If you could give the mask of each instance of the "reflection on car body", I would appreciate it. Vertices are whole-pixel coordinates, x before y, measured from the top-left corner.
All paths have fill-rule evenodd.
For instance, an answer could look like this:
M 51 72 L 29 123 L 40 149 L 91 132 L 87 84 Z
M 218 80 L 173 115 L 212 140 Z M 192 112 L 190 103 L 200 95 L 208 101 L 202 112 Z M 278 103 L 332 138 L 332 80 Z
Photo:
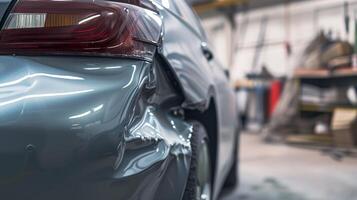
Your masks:
M 196 195 L 197 199 L 216 199 L 227 175 L 236 178 L 235 169 L 238 129 L 234 96 L 223 70 L 206 44 L 206 38 L 195 15 L 183 1 L 136 1 L 85 1 L 20 0 L 14 3 L 8 1 L 1 5 L 4 24 L 0 33 L 0 133 L 0 199 L 87 199 L 191 199 Z

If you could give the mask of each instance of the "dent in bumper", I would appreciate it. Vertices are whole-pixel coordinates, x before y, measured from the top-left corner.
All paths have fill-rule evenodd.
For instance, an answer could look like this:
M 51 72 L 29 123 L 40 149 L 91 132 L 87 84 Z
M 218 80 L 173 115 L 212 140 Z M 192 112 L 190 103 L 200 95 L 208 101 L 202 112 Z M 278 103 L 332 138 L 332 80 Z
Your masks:
M 31 58 L 2 56 L 0 65 L 3 75 L 0 79 L 0 142 L 0 155 L 1 163 L 8 163 L 0 167 L 0 199 L 68 199 L 109 199 L 179 199 L 184 189 L 188 173 L 191 150 L 189 140 L 192 133 L 191 125 L 178 118 L 172 116 L 158 107 L 145 104 L 139 108 L 140 112 L 133 114 L 132 103 L 136 101 L 140 92 L 140 85 L 148 78 L 150 63 L 135 61 L 99 58 Z M 32 151 L 27 151 L 26 146 L 31 144 L 35 147 Z

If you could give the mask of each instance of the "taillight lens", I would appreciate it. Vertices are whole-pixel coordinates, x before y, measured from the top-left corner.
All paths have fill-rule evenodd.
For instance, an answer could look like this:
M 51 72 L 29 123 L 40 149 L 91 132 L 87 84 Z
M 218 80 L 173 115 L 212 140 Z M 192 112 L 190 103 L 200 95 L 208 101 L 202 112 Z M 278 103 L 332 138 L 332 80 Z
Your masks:
M 0 33 L 0 54 L 43 55 L 49 54 L 72 55 L 120 56 L 141 58 L 151 60 L 160 37 L 162 21 L 158 14 L 151 10 L 136 6 L 141 4 L 141 0 L 124 0 L 119 2 L 115 2 L 96 0 L 19 0 L 14 6 L 5 23 Z M 127 3 L 137 4 L 131 5 Z

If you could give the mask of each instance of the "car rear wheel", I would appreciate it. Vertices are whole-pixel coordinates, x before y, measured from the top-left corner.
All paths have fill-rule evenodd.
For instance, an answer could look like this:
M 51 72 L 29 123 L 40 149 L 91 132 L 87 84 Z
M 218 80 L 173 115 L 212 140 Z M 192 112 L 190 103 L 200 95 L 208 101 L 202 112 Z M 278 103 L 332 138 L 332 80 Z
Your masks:
M 209 144 L 207 133 L 204 126 L 197 122 L 193 122 L 194 127 L 191 141 L 192 151 L 192 155 L 189 175 L 183 199 L 186 200 L 210 200 L 212 195 L 211 172 L 211 162 Z

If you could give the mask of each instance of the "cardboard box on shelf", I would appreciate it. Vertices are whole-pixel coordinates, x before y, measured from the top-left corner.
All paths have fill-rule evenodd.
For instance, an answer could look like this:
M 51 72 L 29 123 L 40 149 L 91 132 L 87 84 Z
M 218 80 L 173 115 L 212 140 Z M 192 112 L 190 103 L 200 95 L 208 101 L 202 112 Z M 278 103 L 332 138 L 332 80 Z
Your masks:
M 352 148 L 356 147 L 357 141 L 357 109 L 336 108 L 334 111 L 334 114 L 332 122 L 333 137 L 334 143 L 337 147 L 346 148 Z

